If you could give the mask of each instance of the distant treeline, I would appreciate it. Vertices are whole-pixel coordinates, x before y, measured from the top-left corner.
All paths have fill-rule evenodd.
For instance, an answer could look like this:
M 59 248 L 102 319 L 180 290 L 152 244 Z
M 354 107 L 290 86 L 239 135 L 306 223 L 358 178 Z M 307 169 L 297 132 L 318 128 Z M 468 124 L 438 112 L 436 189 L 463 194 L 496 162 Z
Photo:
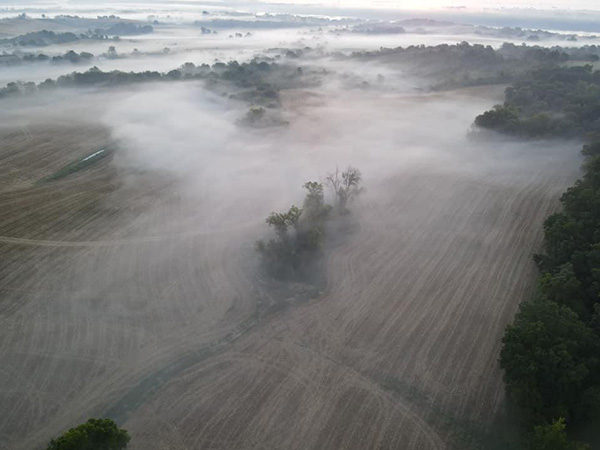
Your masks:
M 600 46 L 596 45 L 587 45 L 576 47 L 564 47 L 558 46 L 548 47 L 517 45 L 510 43 L 504 43 L 497 52 L 506 58 L 514 58 L 524 60 L 531 58 L 538 61 L 547 62 L 565 62 L 569 61 L 580 62 L 593 62 L 600 61 Z M 556 58 L 557 52 L 559 56 Z
M 575 34 L 570 34 L 558 33 L 540 29 L 535 30 L 531 29 L 526 29 L 519 27 L 507 27 L 497 28 L 493 27 L 477 26 L 473 34 L 492 36 L 509 37 L 513 39 L 522 39 L 535 42 L 542 40 L 565 40 L 571 42 L 576 42 L 578 36 Z M 586 36 L 587 39 L 596 39 L 596 36 Z
M 399 65 L 409 74 L 419 77 L 425 77 L 432 80 L 434 89 L 443 89 L 492 84 L 511 83 L 528 75 L 532 70 L 548 67 L 555 67 L 570 61 L 593 62 L 600 59 L 600 46 L 592 45 L 574 49 L 559 47 L 547 48 L 536 46 L 516 45 L 506 42 L 501 48 L 496 50 L 490 46 L 464 42 L 455 45 L 443 44 L 435 46 L 426 46 L 422 45 L 393 48 L 382 48 L 377 51 L 353 52 L 349 57 L 367 62 L 371 61 L 392 65 Z M 340 52 L 337 57 L 345 58 Z
M 52 63 L 70 62 L 74 64 L 83 63 L 88 63 L 94 59 L 95 55 L 91 53 L 83 51 L 79 53 L 72 50 L 67 51 L 64 54 L 52 56 L 44 53 L 30 53 L 16 50 L 10 53 L 6 52 L 0 53 L 0 67 L 5 66 L 13 66 L 27 63 L 40 62 L 44 62 L 48 61 Z M 111 45 L 107 50 L 98 56 L 107 59 L 113 59 L 134 58 L 148 56 L 166 55 L 170 54 L 170 50 L 167 46 L 161 50 L 146 52 L 141 52 L 137 49 L 133 49 L 131 53 L 118 53 L 116 47 Z
M 84 33 L 78 33 L 66 32 L 56 33 L 52 31 L 45 30 L 27 33 L 13 38 L 0 39 L 0 45 L 23 46 L 46 46 L 56 44 L 61 44 L 70 43 L 81 40 L 106 40 L 110 39 L 115 40 L 119 36 L 144 34 L 153 32 L 153 27 L 150 25 L 138 25 L 130 23 L 119 23 L 104 29 L 89 30 Z
M 24 63 L 49 61 L 54 63 L 65 62 L 75 63 L 88 62 L 93 59 L 94 55 L 88 52 L 81 51 L 80 53 L 70 50 L 62 55 L 50 56 L 43 53 L 25 53 L 17 52 L 0 54 L 0 66 L 12 66 Z
M 354 23 L 357 20 L 344 18 L 334 19 L 324 17 L 308 16 L 302 16 L 291 14 L 275 14 L 268 13 L 257 15 L 247 15 L 246 18 L 225 18 L 198 20 L 193 25 L 221 29 L 237 29 L 241 30 L 254 29 L 275 29 L 292 28 L 314 26 L 326 26 L 340 24 Z
M 482 114 L 475 119 L 475 124 L 480 127 L 511 135 L 529 138 L 550 138 L 554 137 L 598 139 L 600 135 L 600 71 L 594 71 L 591 65 L 571 67 L 555 66 L 534 70 L 527 76 L 521 78 L 506 90 L 504 104 Z
M 0 45 L 23 46 L 38 47 L 56 44 L 61 44 L 70 43 L 85 39 L 106 40 L 110 38 L 105 34 L 98 34 L 94 32 L 81 33 L 75 34 L 77 33 L 68 32 L 56 33 L 52 31 L 42 30 L 43 31 L 32 32 L 12 38 L 0 39 Z
M 473 34 L 483 36 L 516 39 L 520 39 L 527 42 L 538 42 L 548 40 L 559 40 L 571 42 L 577 42 L 579 37 L 575 34 L 567 34 L 557 33 L 541 30 L 524 29 L 519 27 L 508 27 L 500 28 L 468 25 L 425 19 L 410 19 L 408 20 L 398 21 L 368 22 L 349 27 L 333 30 L 334 33 L 346 32 L 370 34 L 392 34 L 409 33 L 423 35 L 440 33 L 441 32 L 458 35 Z M 591 40 L 597 38 L 594 36 L 585 36 L 585 39 Z
M 0 98 L 18 95 L 26 95 L 39 91 L 45 91 L 61 87 L 107 87 L 148 82 L 163 82 L 183 80 L 205 80 L 207 87 L 220 94 L 229 96 L 231 98 L 266 107 L 275 107 L 279 105 L 279 93 L 280 89 L 313 85 L 319 81 L 319 72 L 307 71 L 295 65 L 260 62 L 256 60 L 241 64 L 236 61 L 225 63 L 216 63 L 211 66 L 204 64 L 197 66 L 189 62 L 174 70 L 164 73 L 155 71 L 133 72 L 112 71 L 106 72 L 94 67 L 85 72 L 76 72 L 61 76 L 55 80 L 49 79 L 37 84 L 30 82 L 25 83 L 13 82 L 0 90 Z
M 362 34 L 373 35 L 377 35 L 402 34 L 406 33 L 406 29 L 397 23 L 391 23 L 385 22 L 383 23 L 362 23 L 351 27 L 347 27 L 340 29 L 332 30 L 332 33 L 336 33 L 346 32 Z
M 111 36 L 117 35 L 118 36 L 133 35 L 148 34 L 154 31 L 152 25 L 139 25 L 131 23 L 118 23 L 108 28 L 104 29 L 98 29 L 94 30 L 94 34 L 103 34 Z

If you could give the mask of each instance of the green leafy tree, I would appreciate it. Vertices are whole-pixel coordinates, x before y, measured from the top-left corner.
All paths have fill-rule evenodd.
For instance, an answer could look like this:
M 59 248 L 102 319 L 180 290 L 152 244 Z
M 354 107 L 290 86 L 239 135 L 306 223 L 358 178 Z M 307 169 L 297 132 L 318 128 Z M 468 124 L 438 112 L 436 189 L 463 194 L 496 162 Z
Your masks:
M 600 71 L 593 72 L 592 65 L 566 67 L 559 63 L 561 58 L 542 65 L 539 69 L 527 72 L 516 79 L 512 86 L 506 89 L 504 104 L 484 113 L 475 119 L 476 126 L 495 130 L 503 133 L 532 138 L 557 137 L 590 137 L 599 136 L 598 112 L 600 108 Z M 599 148 L 591 145 L 583 150 L 587 156 L 595 155 Z
M 600 303 L 596 303 L 594 306 L 594 311 L 590 324 L 591 324 L 592 328 L 597 335 L 600 336 Z
M 262 240 L 257 241 L 256 245 L 256 249 L 265 257 L 272 272 L 282 277 L 291 269 L 297 268 L 298 262 L 298 249 L 295 240 L 297 233 L 296 227 L 298 220 L 302 214 L 302 209 L 292 206 L 287 212 L 283 213 L 272 212 L 266 219 L 266 223 L 273 228 L 276 234 L 276 239 L 271 239 L 266 242 Z M 294 233 L 290 233 L 290 227 L 293 229 Z
M 578 314 L 580 318 L 586 317 L 587 311 L 584 302 L 585 295 L 581 281 L 577 278 L 573 269 L 573 264 L 569 262 L 559 266 L 555 273 L 545 273 L 540 279 L 540 289 L 547 299 L 569 307 Z
M 330 205 L 325 204 L 324 199 L 323 184 L 316 182 L 306 182 L 303 186 L 307 191 L 303 205 L 303 213 L 302 218 L 308 221 L 312 224 L 322 223 L 327 216 L 331 208 Z
M 564 213 L 551 214 L 544 223 L 545 255 L 536 255 L 535 259 L 538 265 L 543 272 L 552 272 L 562 265 L 570 261 L 574 252 L 583 247 L 585 244 L 582 230 L 580 224 L 570 216 Z
M 303 210 L 293 205 L 286 213 L 280 213 L 272 212 L 266 220 L 266 223 L 274 228 L 278 236 L 283 239 L 287 239 L 288 229 L 295 226 L 303 211 Z
M 599 367 L 600 344 L 597 336 L 578 317 L 570 308 L 542 298 L 537 300 L 523 303 L 512 325 L 508 326 L 502 341 L 503 345 L 500 357 L 500 363 L 505 372 L 504 377 L 509 393 L 530 419 L 535 423 L 546 422 L 561 417 L 569 418 L 586 414 L 582 409 L 582 398 L 585 391 L 593 385 L 595 374 Z
M 541 425 L 534 427 L 533 432 L 530 438 L 527 446 L 527 450 L 589 450 L 590 447 L 582 443 L 570 441 L 566 433 L 566 427 L 564 418 L 559 418 L 549 425 Z
M 302 274 L 304 268 L 309 266 L 320 253 L 323 245 L 327 222 L 330 218 L 331 206 L 325 203 L 323 184 L 309 180 L 303 186 L 306 192 L 302 208 L 293 206 L 286 212 L 281 213 L 273 212 L 267 217 L 266 222 L 275 232 L 275 237 L 267 241 L 261 240 L 257 241 L 256 246 L 257 251 L 262 254 L 266 267 L 271 274 L 278 278 L 287 278 Z
M 307 191 L 303 205 L 303 211 L 298 223 L 297 243 L 299 250 L 312 251 L 317 250 L 321 247 L 325 231 L 325 226 L 331 209 L 330 205 L 325 204 L 324 199 L 323 184 L 316 182 L 307 182 L 303 186 Z
M 316 182 L 307 182 L 303 186 L 307 191 L 303 204 L 303 208 L 292 206 L 287 212 L 281 213 L 273 212 L 267 217 L 266 223 L 275 230 L 276 238 L 267 241 L 259 240 L 256 244 L 256 248 L 264 257 L 270 272 L 279 278 L 285 278 L 291 275 L 302 265 L 310 260 L 309 255 L 320 249 L 324 234 L 324 229 L 331 206 L 324 204 L 323 186 Z
M 517 133 L 520 129 L 520 123 L 519 114 L 516 108 L 509 106 L 496 105 L 492 110 L 487 111 L 476 117 L 475 124 L 479 127 L 510 134 Z
M 584 145 L 582 150 L 582 154 L 586 157 L 590 158 L 596 156 L 600 156 L 600 142 L 592 142 L 592 143 Z
M 126 430 L 118 428 L 116 424 L 110 419 L 89 419 L 87 422 L 69 430 L 57 439 L 53 439 L 48 445 L 47 450 L 121 450 L 126 448 L 130 440 L 129 434 Z

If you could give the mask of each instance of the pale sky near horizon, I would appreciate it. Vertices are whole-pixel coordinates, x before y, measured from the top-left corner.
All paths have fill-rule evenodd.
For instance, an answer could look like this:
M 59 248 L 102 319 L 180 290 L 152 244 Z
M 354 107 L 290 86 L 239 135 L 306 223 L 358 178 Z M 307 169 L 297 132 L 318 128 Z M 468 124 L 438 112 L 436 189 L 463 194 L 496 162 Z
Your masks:
M 551 9 L 565 9 L 576 10 L 581 9 L 596 10 L 600 11 L 600 0 L 271 0 L 279 3 L 300 4 L 321 4 L 327 6 L 350 7 L 377 8 L 412 9 L 430 9 L 454 7 L 481 8 L 493 8 L 510 7 L 533 8 L 546 10 Z

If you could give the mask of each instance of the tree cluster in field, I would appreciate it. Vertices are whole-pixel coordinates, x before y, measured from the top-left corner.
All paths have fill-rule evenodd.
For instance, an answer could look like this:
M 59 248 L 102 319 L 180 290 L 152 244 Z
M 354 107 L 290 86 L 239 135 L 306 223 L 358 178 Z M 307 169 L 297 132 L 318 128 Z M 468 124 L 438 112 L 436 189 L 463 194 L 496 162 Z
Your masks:
M 266 223 L 274 230 L 275 236 L 267 241 L 261 240 L 257 241 L 256 246 L 257 251 L 262 255 L 267 271 L 276 278 L 283 279 L 293 278 L 311 265 L 320 254 L 326 237 L 327 223 L 333 216 L 342 216 L 348 213 L 347 206 L 350 200 L 361 192 L 362 177 L 359 170 L 349 166 L 344 172 L 336 171 L 327 175 L 325 183 L 331 190 L 334 196 L 334 205 L 325 203 L 324 188 L 322 183 L 311 181 L 302 186 L 307 192 L 301 209 L 292 204 L 288 211 L 278 213 L 273 211 L 267 218 Z
M 582 178 L 561 197 L 563 211 L 548 218 L 544 225 L 544 253 L 535 257 L 540 273 L 538 290 L 532 300 L 522 303 L 513 324 L 506 328 L 500 360 L 509 395 L 521 409 L 527 424 L 536 426 L 533 437 L 541 433 L 558 433 L 561 427 L 564 434 L 564 424 L 570 425 L 600 418 L 600 157 L 600 143 L 585 145 L 583 152 L 587 157 Z M 531 449 L 569 449 L 587 448 L 565 440 L 565 445 L 552 447 L 538 446 Z
M 236 61 L 225 63 L 218 62 L 211 66 L 204 64 L 197 66 L 192 63 L 186 63 L 178 69 L 163 73 L 155 71 L 133 72 L 114 71 L 106 72 L 94 67 L 85 72 L 75 72 L 61 76 L 55 80 L 49 79 L 37 84 L 30 82 L 25 83 L 19 82 L 10 83 L 4 88 L 0 89 L 0 97 L 18 94 L 27 94 L 40 90 L 46 90 L 58 87 L 82 87 L 97 86 L 108 87 L 147 82 L 190 80 L 204 80 L 209 88 L 230 98 L 266 107 L 279 107 L 279 93 L 280 89 L 313 85 L 318 82 L 318 76 L 293 65 L 253 61 L 241 64 Z
M 475 120 L 475 124 L 479 127 L 515 136 L 530 138 L 577 137 L 596 138 L 600 133 L 600 71 L 594 71 L 591 65 L 570 67 L 556 66 L 535 70 L 506 89 L 504 104 L 496 106 L 491 110 L 479 115 Z
M 183 79 L 206 79 L 210 87 L 224 94 L 230 86 L 236 87 L 236 92 L 229 94 L 230 98 L 244 101 L 258 106 L 269 107 L 279 106 L 279 92 L 284 89 L 300 88 L 318 85 L 321 81 L 322 72 L 315 70 L 301 67 L 295 64 L 287 62 L 285 63 L 271 62 L 255 59 L 247 63 L 240 63 L 233 61 L 227 63 L 219 62 L 211 66 L 204 64 L 197 66 L 191 63 L 187 63 L 175 71 L 171 71 L 168 75 Z
M 47 450 L 122 450 L 126 448 L 130 440 L 130 437 L 127 431 L 118 427 L 115 422 L 109 419 L 89 419 L 87 422 L 69 430 L 59 437 L 50 441 Z

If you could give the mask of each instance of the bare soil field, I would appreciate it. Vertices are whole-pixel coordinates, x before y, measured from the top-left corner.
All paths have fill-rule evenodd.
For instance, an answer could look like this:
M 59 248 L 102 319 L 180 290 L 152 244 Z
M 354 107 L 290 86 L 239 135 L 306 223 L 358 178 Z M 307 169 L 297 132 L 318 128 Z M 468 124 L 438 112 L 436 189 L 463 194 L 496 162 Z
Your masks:
M 108 128 L 85 121 L 30 121 L 26 128 L 8 120 L 0 129 L 0 381 L 0 448 L 10 450 L 43 448 L 50 438 L 92 416 L 111 416 L 132 433 L 131 449 L 316 449 L 392 449 L 415 450 L 468 449 L 500 416 L 505 403 L 498 357 L 501 335 L 521 300 L 531 291 L 536 273 L 531 257 L 539 249 L 542 220 L 557 208 L 559 195 L 577 174 L 576 149 L 566 147 L 562 157 L 543 147 L 513 164 L 488 164 L 483 171 L 459 170 L 425 160 L 393 170 L 369 183 L 367 191 L 352 208 L 355 227 L 326 251 L 326 285 L 318 296 L 284 295 L 268 289 L 258 273 L 252 243 L 265 227 L 260 219 L 213 228 L 202 225 L 208 198 L 182 195 L 181 186 L 167 175 L 124 170 L 111 156 L 54 182 L 41 181 L 69 163 L 82 159 L 114 141 Z M 328 102 L 312 101 L 305 108 L 317 108 L 327 118 Z M 398 99 L 383 114 L 392 114 L 409 100 Z M 445 102 L 443 93 L 434 95 L 435 101 Z

